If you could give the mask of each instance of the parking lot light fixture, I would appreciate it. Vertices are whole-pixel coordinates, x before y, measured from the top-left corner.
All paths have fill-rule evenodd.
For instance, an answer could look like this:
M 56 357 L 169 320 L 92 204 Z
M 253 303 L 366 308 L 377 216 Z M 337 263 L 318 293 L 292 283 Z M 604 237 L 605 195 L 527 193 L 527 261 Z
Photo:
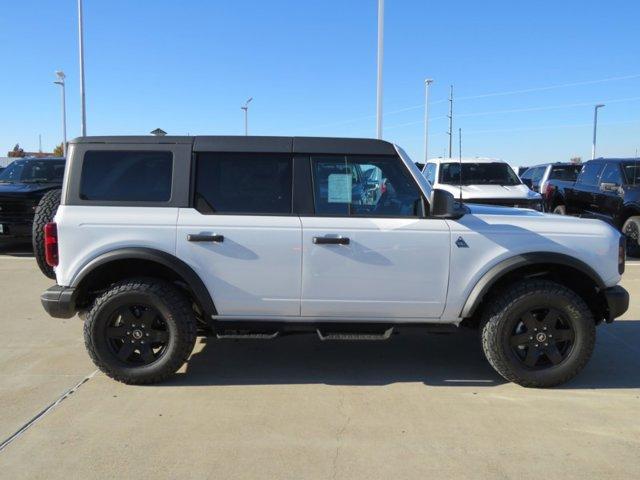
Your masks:
M 63 155 L 66 159 L 67 136 L 66 131 L 66 106 L 65 83 L 65 79 L 66 77 L 63 71 L 56 71 L 57 80 L 53 83 L 61 86 L 62 110 L 62 122 L 63 141 L 62 143 Z
M 592 153 L 591 160 L 595 159 L 596 151 L 597 126 L 598 114 L 598 110 L 606 105 L 602 104 L 596 104 L 594 107 L 594 115 L 593 136 L 592 149 Z
M 248 134 L 248 107 L 249 103 L 253 100 L 253 97 L 251 97 L 244 103 L 246 104 L 240 108 L 245 111 L 244 112 L 244 116 L 245 136 L 249 135 Z

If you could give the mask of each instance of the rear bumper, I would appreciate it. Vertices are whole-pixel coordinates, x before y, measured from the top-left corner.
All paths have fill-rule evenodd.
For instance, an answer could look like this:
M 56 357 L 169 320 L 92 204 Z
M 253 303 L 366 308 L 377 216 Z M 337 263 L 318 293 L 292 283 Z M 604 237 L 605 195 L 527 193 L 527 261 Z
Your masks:
M 46 312 L 51 316 L 55 318 L 72 318 L 76 313 L 76 291 L 74 288 L 55 285 L 41 294 L 41 302 Z
M 611 322 L 616 318 L 624 314 L 627 310 L 629 306 L 629 293 L 621 286 L 617 285 L 617 286 L 607 288 L 603 290 L 604 295 L 607 303 L 608 310 L 606 318 L 607 323 Z

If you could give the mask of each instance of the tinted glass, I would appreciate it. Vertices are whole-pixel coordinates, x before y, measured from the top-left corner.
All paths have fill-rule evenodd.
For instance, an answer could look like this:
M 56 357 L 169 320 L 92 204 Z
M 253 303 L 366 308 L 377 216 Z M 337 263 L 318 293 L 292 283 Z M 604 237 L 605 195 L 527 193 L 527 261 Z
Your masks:
M 89 151 L 85 153 L 82 169 L 80 191 L 80 198 L 84 200 L 99 201 L 162 202 L 169 201 L 171 197 L 171 189 L 173 164 L 171 152 L 117 151 Z
M 635 185 L 640 183 L 640 158 L 636 161 L 626 162 L 622 164 L 624 173 L 626 179 L 626 183 Z
M 532 173 L 531 178 L 533 184 L 536 185 L 540 182 L 545 173 L 546 167 L 537 167 L 534 169 L 532 169 Z
M 588 186 L 597 186 L 598 176 L 602 166 L 602 163 L 596 162 L 589 162 L 584 165 L 578 178 L 578 183 Z
M 523 173 L 519 175 L 521 179 L 530 179 L 532 176 L 534 169 L 529 168 Z
M 600 177 L 600 184 L 605 183 L 610 183 L 615 184 L 619 186 L 623 184 L 622 177 L 620 169 L 620 165 L 616 163 L 607 163 Z
M 290 214 L 292 210 L 292 163 L 290 155 L 241 153 L 237 154 L 204 153 L 197 156 L 195 203 L 196 209 L 205 214 Z
M 493 162 L 483 163 L 462 163 L 462 179 L 461 183 L 464 185 L 485 185 L 489 184 L 506 185 L 516 185 L 521 184 L 520 180 L 508 164 L 499 162 Z M 460 183 L 460 162 L 441 163 L 440 172 L 440 183 L 446 184 L 457 185 Z
M 431 163 L 426 165 L 425 176 L 425 177 L 429 182 L 432 186 L 435 182 L 436 168 L 437 168 L 436 164 Z
M 0 183 L 61 183 L 63 179 L 65 164 L 65 160 L 30 160 L 22 159 L 13 162 L 0 172 Z
M 342 216 L 373 216 L 414 217 L 420 213 L 421 196 L 413 180 L 397 157 L 339 156 L 312 157 L 313 184 L 316 214 Z
M 582 167 L 581 165 L 557 165 L 552 167 L 549 176 L 550 179 L 575 182 Z

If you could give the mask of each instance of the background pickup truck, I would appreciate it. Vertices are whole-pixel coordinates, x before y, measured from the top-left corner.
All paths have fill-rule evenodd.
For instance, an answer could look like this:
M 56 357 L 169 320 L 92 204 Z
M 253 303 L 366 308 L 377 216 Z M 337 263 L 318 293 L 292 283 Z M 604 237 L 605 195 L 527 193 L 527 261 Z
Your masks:
M 640 237 L 640 159 L 596 159 L 585 163 L 575 183 L 553 179 L 548 181 L 543 194 L 546 210 L 559 214 L 581 215 L 599 218 L 610 223 L 623 232 L 627 238 L 627 252 L 633 256 L 640 256 L 640 247 L 638 241 Z

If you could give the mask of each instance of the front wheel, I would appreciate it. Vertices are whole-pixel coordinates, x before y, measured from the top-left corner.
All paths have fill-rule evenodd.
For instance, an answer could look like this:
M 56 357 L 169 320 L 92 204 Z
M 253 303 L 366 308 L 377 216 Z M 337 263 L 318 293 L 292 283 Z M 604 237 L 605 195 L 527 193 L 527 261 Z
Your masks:
M 96 299 L 86 318 L 84 328 L 85 345 L 96 366 L 108 376 L 127 384 L 146 384 L 160 382 L 175 373 L 185 362 L 193 350 L 196 336 L 196 320 L 189 299 L 172 284 L 156 279 L 133 279 L 116 283 Z
M 629 256 L 637 257 L 640 256 L 640 216 L 632 216 L 626 220 L 622 228 L 622 232 L 626 238 L 626 244 L 627 252 Z
M 553 213 L 555 214 L 562 215 L 566 215 L 566 209 L 565 205 L 558 205 L 553 209 Z
M 595 344 L 595 322 L 587 305 L 575 292 L 555 282 L 531 279 L 519 282 L 491 301 L 484 313 L 481 336 L 485 356 L 494 369 L 505 379 L 527 387 L 552 387 L 566 382 L 576 376 L 584 367 L 590 358 Z

